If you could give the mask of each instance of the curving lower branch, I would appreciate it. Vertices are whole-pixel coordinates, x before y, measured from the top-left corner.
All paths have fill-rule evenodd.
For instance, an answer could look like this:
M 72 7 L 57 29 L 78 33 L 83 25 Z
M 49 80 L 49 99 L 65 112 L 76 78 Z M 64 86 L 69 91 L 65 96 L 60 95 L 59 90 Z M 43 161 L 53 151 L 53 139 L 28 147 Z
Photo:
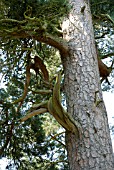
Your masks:
M 73 119 L 71 114 L 64 110 L 63 106 L 61 105 L 60 94 L 60 89 L 61 77 L 61 73 L 59 73 L 57 78 L 56 83 L 53 90 L 53 93 L 52 98 L 51 96 L 48 102 L 48 107 L 49 113 L 53 115 L 60 125 L 68 131 L 71 131 L 76 134 L 77 138 L 77 139 L 81 136 L 82 130 L 81 125 L 78 123 L 80 122 L 78 122 Z

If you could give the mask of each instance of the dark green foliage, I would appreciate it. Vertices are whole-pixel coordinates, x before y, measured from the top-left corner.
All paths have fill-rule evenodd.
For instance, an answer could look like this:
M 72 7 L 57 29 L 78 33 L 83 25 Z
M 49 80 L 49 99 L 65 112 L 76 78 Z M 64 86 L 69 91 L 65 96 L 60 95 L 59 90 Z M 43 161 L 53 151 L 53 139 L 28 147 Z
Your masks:
M 102 0 L 101 1 L 97 0 L 90 0 L 92 13 L 95 15 L 98 15 L 102 13 L 103 14 L 107 14 L 107 13 L 112 17 L 114 17 L 114 9 L 113 11 L 114 7 L 114 1 L 110 0 L 104 0 L 106 1 Z
M 26 10 L 26 16 L 41 18 L 48 21 L 54 21 L 55 19 L 55 22 L 59 21 L 61 17 L 65 16 L 69 11 L 70 7 L 69 8 L 68 1 L 66 0 L 34 0 L 13 0 L 7 1 L 8 0 L 4 1 L 4 3 L 7 7 L 11 6 L 10 7 L 7 14 L 8 18 L 16 19 L 19 20 L 23 20 L 24 18 L 24 14 Z
M 61 37 L 61 33 L 58 33 L 58 32 L 58 28 L 60 30 L 61 29 L 60 25 L 62 21 L 63 18 L 68 15 L 69 11 L 70 11 L 71 7 L 68 3 L 68 0 L 44 0 L 32 0 L 34 1 L 28 0 L 16 0 L 6 1 L 2 0 L 3 5 L 5 8 L 5 15 L 2 15 L 1 19 L 2 18 L 7 18 L 14 19 L 20 21 L 21 21 L 28 17 L 33 19 L 37 18 L 37 23 L 35 20 L 34 24 L 32 21 L 32 26 L 28 24 L 26 28 L 31 27 L 33 28 L 33 24 L 35 28 L 37 28 L 39 27 L 40 29 L 38 33 L 42 33 L 45 31 L 52 34 L 57 34 L 57 32 Z M 7 27 L 9 28 L 11 27 L 12 29 L 12 25 L 11 23 L 7 23 Z M 14 28 L 15 27 L 17 26 L 18 27 L 20 26 L 16 23 L 13 23 Z M 3 30 L 4 27 L 4 24 L 0 26 Z M 0 10 L 2 13 L 3 9 L 2 6 Z

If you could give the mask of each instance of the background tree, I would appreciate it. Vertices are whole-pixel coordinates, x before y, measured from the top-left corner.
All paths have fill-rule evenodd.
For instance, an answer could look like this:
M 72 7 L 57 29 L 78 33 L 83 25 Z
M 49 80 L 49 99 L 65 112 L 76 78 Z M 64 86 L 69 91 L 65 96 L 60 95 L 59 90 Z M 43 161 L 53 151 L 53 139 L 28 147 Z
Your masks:
M 88 24 L 91 26 L 91 20 L 87 21 L 89 8 L 87 3 L 75 1 L 76 5 L 63 0 L 59 1 L 54 0 L 50 1 L 15 1 L 13 0 L 9 2 L 5 1 L 1 1 L 1 10 L 3 15 L 1 15 L 1 29 L 0 33 L 2 54 L 1 52 L 2 73 L 6 85 L 6 89 L 1 89 L 1 94 L 4 99 L 0 101 L 2 113 L 1 116 L 1 142 L 2 146 L 1 151 L 1 155 L 10 157 L 14 162 L 18 169 L 23 169 L 23 167 L 27 167 L 27 169 L 36 168 L 45 169 L 48 165 L 48 169 L 67 169 L 66 163 L 64 144 L 59 141 L 60 137 L 55 134 L 59 125 L 55 125 L 52 136 L 49 131 L 46 135 L 45 127 L 47 116 L 39 115 L 37 114 L 49 111 L 66 130 L 67 128 L 67 141 L 70 135 L 70 142 L 67 142 L 68 153 L 72 158 L 71 160 L 69 155 L 70 169 L 93 168 L 92 166 L 103 168 L 104 164 L 98 162 L 108 161 L 106 168 L 112 169 L 112 165 L 108 163 L 112 161 L 111 154 L 110 142 L 107 141 L 105 150 L 101 146 L 102 154 L 95 155 L 95 152 L 89 147 L 96 146 L 93 142 L 98 143 L 94 140 L 92 135 L 101 136 L 102 131 L 100 128 L 100 122 L 96 116 L 94 123 L 93 119 L 95 116 L 94 112 L 90 110 L 94 103 L 95 111 L 96 112 L 100 113 L 104 106 L 97 97 L 101 98 L 101 91 L 99 88 L 100 96 L 98 90 L 93 93 L 92 89 L 97 88 L 99 77 L 97 73 L 96 78 L 96 82 L 93 74 L 96 74 L 97 66 L 97 61 L 94 65 L 91 55 L 96 56 L 95 52 L 93 39 L 91 38 L 89 43 L 82 35 Z M 112 70 L 113 45 L 109 51 L 102 51 L 106 43 L 101 46 L 102 41 L 106 40 L 106 33 L 111 36 L 113 33 L 113 11 L 111 11 L 112 4 L 107 0 L 104 6 L 103 2 L 91 1 L 91 5 L 93 13 L 93 17 L 96 41 L 100 50 L 98 54 L 105 56 L 110 57 L 111 61 L 111 68 L 107 68 L 99 59 L 99 68 L 102 79 L 108 81 L 108 89 L 111 81 L 107 79 Z M 67 108 L 70 114 L 69 114 L 61 107 L 59 92 L 61 75 L 59 74 L 57 81 L 54 80 L 58 73 L 64 64 L 65 84 L 65 93 L 63 90 L 63 84 L 61 88 L 62 95 L 67 99 Z M 79 12 L 80 19 L 77 23 L 85 24 L 81 33 L 82 27 L 80 24 L 76 24 L 74 21 L 78 20 L 76 14 L 72 13 L 73 9 Z M 67 29 L 67 24 L 64 31 L 64 23 L 63 26 L 63 33 L 61 28 L 64 17 L 71 27 Z M 78 113 L 84 115 L 81 119 L 79 114 L 76 115 L 77 102 L 81 108 Z M 88 80 L 87 88 L 82 92 L 83 83 L 87 82 Z M 76 152 L 72 152 L 71 147 L 74 151 L 77 137 L 79 141 L 77 145 Z M 101 121 L 106 123 L 103 127 L 106 135 L 107 121 Z M 72 101 L 73 97 L 71 94 L 76 95 L 77 101 Z M 86 97 L 91 99 L 91 103 L 86 102 Z M 56 152 L 57 160 L 52 156 L 55 151 Z M 62 65 L 59 56 L 57 49 L 58 49 L 61 55 Z M 93 81 L 87 77 L 92 74 Z M 48 142 L 52 139 L 56 139 L 56 142 Z M 92 159 L 88 158 L 89 153 L 91 153 Z M 110 16 L 105 13 L 109 9 Z M 79 42 L 79 36 L 82 43 L 73 43 L 75 42 Z M 91 95 L 88 94 L 86 89 L 89 89 Z M 96 68 L 90 69 L 91 64 Z M 83 140 L 79 137 L 82 132 Z M 90 145 L 86 142 L 90 139 L 94 141 L 90 140 Z M 50 118 L 54 123 L 55 121 L 51 116 Z M 71 41 L 70 36 L 73 37 L 73 42 Z M 86 72 L 86 63 L 88 68 L 87 73 Z M 81 104 L 81 96 L 84 100 Z M 101 137 L 101 143 L 105 144 Z M 77 75 L 74 80 L 73 74 Z M 74 114 L 73 112 L 72 105 L 74 105 Z M 91 45 L 93 51 L 89 50 Z M 64 42 L 62 35 L 64 39 L 69 38 Z M 86 112 L 86 108 L 91 111 Z M 44 155 L 48 159 L 44 160 Z M 89 126 L 88 121 L 92 122 Z M 101 13 L 103 8 L 104 10 L 102 15 Z M 82 21 L 85 16 L 85 22 Z M 73 36 L 77 35 L 77 39 Z M 74 62 L 75 66 L 71 66 Z M 78 87 L 75 89 L 71 89 L 74 87 Z M 75 131 L 75 135 L 71 133 Z M 110 141 L 110 137 L 106 138 Z M 22 144 L 26 142 L 26 146 Z M 27 163 L 31 161 L 31 165 Z M 75 15 L 75 20 L 72 19 Z M 96 83 L 96 86 L 91 86 Z M 90 31 L 91 35 L 94 33 Z M 96 126 L 98 122 L 99 127 Z M 74 32 L 74 35 L 70 34 Z M 81 95 L 83 92 L 85 95 Z M 87 135 L 89 132 L 89 138 Z M 20 122 L 25 122 L 21 124 Z M 60 162 L 65 162 L 64 164 Z

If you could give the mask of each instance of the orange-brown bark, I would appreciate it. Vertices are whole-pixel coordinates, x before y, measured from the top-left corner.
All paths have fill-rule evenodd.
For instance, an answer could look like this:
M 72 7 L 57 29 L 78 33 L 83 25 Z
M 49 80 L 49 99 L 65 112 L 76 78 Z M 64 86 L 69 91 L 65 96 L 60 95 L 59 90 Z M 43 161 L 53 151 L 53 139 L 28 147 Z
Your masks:
M 98 64 L 99 68 L 100 76 L 101 77 L 105 78 L 108 77 L 111 71 L 110 68 L 108 68 L 98 57 Z
M 44 80 L 49 82 L 49 76 L 48 71 L 42 59 L 37 56 L 35 56 L 34 60 L 34 64 L 31 64 L 31 68 L 35 70 L 36 74 L 40 73 L 39 72 L 40 69 L 43 75 Z

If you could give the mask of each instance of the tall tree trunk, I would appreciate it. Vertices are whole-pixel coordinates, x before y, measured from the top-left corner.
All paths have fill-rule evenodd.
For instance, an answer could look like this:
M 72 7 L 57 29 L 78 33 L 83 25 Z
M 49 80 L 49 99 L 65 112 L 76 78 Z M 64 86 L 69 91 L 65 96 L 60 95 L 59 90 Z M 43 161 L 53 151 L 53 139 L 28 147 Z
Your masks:
M 65 85 L 66 99 L 68 111 L 72 116 L 75 121 L 77 127 L 79 131 L 79 137 L 77 138 L 75 133 L 67 131 L 66 134 L 66 143 L 67 147 L 70 170 L 113 170 L 113 161 L 112 146 L 111 142 L 109 129 L 107 115 L 105 107 L 102 96 L 102 93 L 100 85 L 100 80 L 98 68 L 97 58 L 94 40 L 94 36 L 92 22 L 91 14 L 88 0 L 69 0 L 73 7 L 68 17 L 64 21 L 62 26 L 63 30 L 64 38 L 67 40 L 69 48 L 69 55 L 65 55 L 61 57 L 63 63 L 65 74 Z

